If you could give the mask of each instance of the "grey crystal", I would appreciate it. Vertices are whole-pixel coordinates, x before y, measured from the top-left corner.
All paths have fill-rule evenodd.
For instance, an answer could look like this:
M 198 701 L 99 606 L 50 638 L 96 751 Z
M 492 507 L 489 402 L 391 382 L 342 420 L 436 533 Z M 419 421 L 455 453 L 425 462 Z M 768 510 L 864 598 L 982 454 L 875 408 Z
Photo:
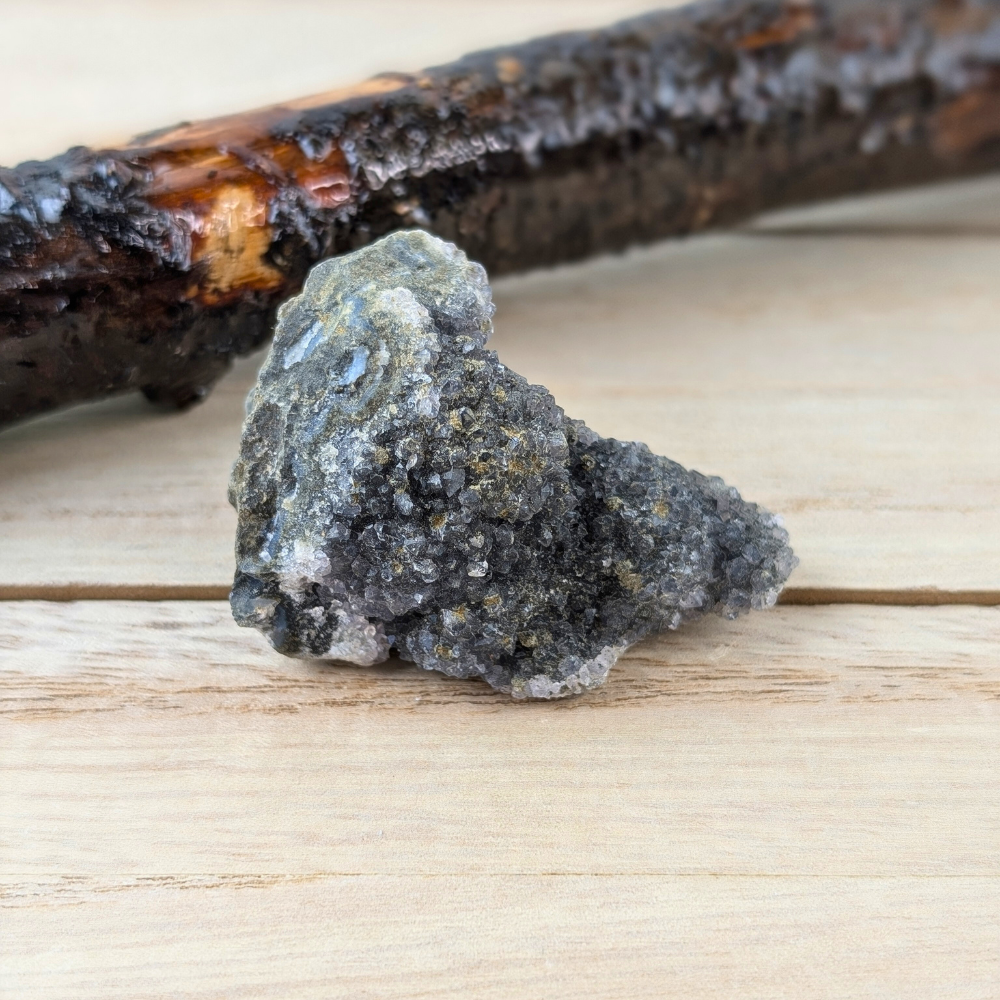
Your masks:
M 568 418 L 544 387 L 530 384 L 486 349 L 494 309 L 485 271 L 454 246 L 418 230 L 408 230 L 314 267 L 301 294 L 281 307 L 271 352 L 248 399 L 240 455 L 233 471 L 229 498 L 238 511 L 237 569 L 230 605 L 238 624 L 259 628 L 282 654 L 376 664 L 391 654 L 454 677 L 478 677 L 518 698 L 564 696 L 600 685 L 623 650 L 653 630 L 670 629 L 709 611 L 728 616 L 772 605 L 796 561 L 779 518 L 740 498 L 735 489 L 654 454 L 643 444 L 600 438 L 581 421 Z

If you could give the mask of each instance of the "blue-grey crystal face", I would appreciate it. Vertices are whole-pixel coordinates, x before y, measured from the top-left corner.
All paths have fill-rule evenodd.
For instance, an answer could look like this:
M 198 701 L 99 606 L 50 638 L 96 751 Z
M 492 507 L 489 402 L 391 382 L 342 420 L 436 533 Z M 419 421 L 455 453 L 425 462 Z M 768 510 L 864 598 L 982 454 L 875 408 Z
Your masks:
M 568 419 L 545 388 L 529 384 L 485 349 L 493 310 L 485 272 L 450 244 L 413 230 L 394 234 L 352 254 L 320 263 L 311 273 L 302 294 L 282 307 L 271 353 L 252 392 L 230 494 L 238 512 L 237 571 L 231 602 L 237 622 L 262 629 L 282 653 L 372 664 L 397 651 L 402 658 L 457 677 L 479 677 L 517 697 L 556 697 L 599 685 L 622 650 L 653 629 L 672 628 L 709 610 L 728 616 L 773 604 L 795 562 L 779 520 L 724 485 L 651 453 L 645 445 L 600 438 L 579 421 Z

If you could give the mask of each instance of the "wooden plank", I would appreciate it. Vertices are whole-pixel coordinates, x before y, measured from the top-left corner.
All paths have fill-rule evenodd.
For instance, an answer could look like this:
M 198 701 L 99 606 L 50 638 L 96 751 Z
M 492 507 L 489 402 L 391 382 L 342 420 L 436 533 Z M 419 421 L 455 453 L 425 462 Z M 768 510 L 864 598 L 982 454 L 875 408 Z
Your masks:
M 495 345 L 504 360 L 531 379 L 548 385 L 568 412 L 584 418 L 601 434 L 646 440 L 653 449 L 702 471 L 721 475 L 748 495 L 784 515 L 802 563 L 790 582 L 793 588 L 919 589 L 1000 589 L 1000 475 L 1000 436 L 995 434 L 1000 383 L 1000 289 L 990 274 L 1000 259 L 1000 241 L 840 238 L 807 237 L 773 241 L 714 235 L 500 284 Z
M 1000 601 L 1000 335 L 999 240 L 805 237 L 790 239 L 718 234 L 498 282 L 495 348 L 509 365 L 552 389 L 561 405 L 605 434 L 640 439 L 683 463 L 723 476 L 750 497 L 785 515 L 802 563 L 790 583 L 805 593 L 903 594 L 927 587 Z M 228 471 L 236 452 L 244 396 L 253 379 L 256 360 L 243 360 L 203 407 L 164 417 L 132 398 L 83 407 L 10 429 L 0 436 L 0 596 L 159 596 L 222 596 L 231 579 L 234 518 L 224 499 Z M 942 188 L 907 201 L 935 203 Z
M 942 238 L 977 235 L 992 239 L 1000 235 L 1000 177 L 991 175 L 955 183 L 945 183 L 928 187 L 920 191 L 893 192 L 839 199 L 824 204 L 804 206 L 767 213 L 752 222 L 747 228 L 754 233 L 791 236 L 816 233 L 828 235 L 907 236 L 914 238 Z
M 928 879 L 530 876 L 297 878 L 238 876 L 230 878 L 70 879 L 0 884 L 5 930 L 3 977 L 11 996 L 75 1000 L 262 997 L 287 998 L 499 998 L 540 996 L 557 1000 L 684 997 L 689 998 L 951 998 L 992 1000 L 1000 977 L 996 930 L 1000 922 L 1000 887 L 996 878 Z
M 502 0 L 368 0 L 363 5 L 347 0 L 282 0 L 280 14 L 269 0 L 199 3 L 188 0 L 98 0 L 83 10 L 71 0 L 3 0 L 4 37 L 11 40 L 0 63 L 0 90 L 7 98 L 0 106 L 0 164 L 53 156 L 73 145 L 117 144 L 121 139 L 178 122 L 227 114 L 348 85 L 385 71 L 414 71 L 453 60 L 464 53 L 558 31 L 596 27 L 649 10 L 648 0 L 575 0 L 571 3 Z M 659 7 L 676 6 L 680 0 L 661 0 Z
M 185 413 L 164 413 L 149 406 L 141 397 L 131 396 L 73 409 L 13 428 L 0 435 L 0 459 L 3 469 L 0 491 L 0 595 L 7 596 L 16 585 L 118 584 L 225 588 L 232 581 L 235 517 L 226 500 L 228 474 L 236 455 L 245 394 L 254 380 L 259 358 L 241 360 L 202 406 Z
M 224 605 L 212 602 L 6 603 L 0 607 L 3 727 L 0 790 L 0 874 L 29 877 L 279 874 L 438 875 L 584 873 L 594 875 L 997 876 L 1000 838 L 1000 663 L 996 655 L 1000 610 L 991 608 L 784 608 L 733 623 L 714 620 L 643 643 L 622 661 L 603 690 L 564 703 L 515 703 L 477 682 L 460 682 L 402 667 L 348 668 L 285 659 L 270 651 L 257 634 L 235 628 Z

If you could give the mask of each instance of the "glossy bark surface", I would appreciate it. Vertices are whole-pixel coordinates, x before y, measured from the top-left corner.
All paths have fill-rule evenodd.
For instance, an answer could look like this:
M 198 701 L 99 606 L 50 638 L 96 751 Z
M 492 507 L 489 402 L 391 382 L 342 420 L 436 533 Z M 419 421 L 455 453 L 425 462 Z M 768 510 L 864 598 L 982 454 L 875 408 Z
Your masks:
M 1000 0 L 835 0 L 813 3 L 725 0 L 645 16 L 602 31 L 567 34 L 478 54 L 421 74 L 380 76 L 352 90 L 143 136 L 121 151 L 76 149 L 52 160 L 0 171 L 0 423 L 84 399 L 141 387 L 150 398 L 181 406 L 202 397 L 230 360 L 266 339 L 278 304 L 296 291 L 317 259 L 358 247 L 395 228 L 418 225 L 456 243 L 496 274 L 556 263 L 663 237 L 734 222 L 765 208 L 1000 167 Z

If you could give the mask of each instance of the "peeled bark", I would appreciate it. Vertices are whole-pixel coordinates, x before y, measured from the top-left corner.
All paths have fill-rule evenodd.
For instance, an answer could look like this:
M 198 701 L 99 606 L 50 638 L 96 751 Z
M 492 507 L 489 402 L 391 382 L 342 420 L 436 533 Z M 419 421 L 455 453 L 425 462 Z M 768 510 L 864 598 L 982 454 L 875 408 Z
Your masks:
M 250 351 L 270 334 L 276 305 L 299 290 L 309 266 L 324 257 L 356 248 L 396 228 L 418 226 L 456 243 L 495 274 L 557 263 L 660 238 L 733 223 L 764 209 L 845 194 L 965 175 L 1000 167 L 1000 0 L 829 0 L 822 2 L 723 0 L 633 19 L 602 31 L 565 34 L 474 55 L 416 75 L 382 75 L 354 89 L 142 136 L 122 150 L 74 149 L 53 160 L 0 170 L 0 423 L 97 396 L 140 388 L 152 399 L 180 406 L 201 398 L 235 355 Z

